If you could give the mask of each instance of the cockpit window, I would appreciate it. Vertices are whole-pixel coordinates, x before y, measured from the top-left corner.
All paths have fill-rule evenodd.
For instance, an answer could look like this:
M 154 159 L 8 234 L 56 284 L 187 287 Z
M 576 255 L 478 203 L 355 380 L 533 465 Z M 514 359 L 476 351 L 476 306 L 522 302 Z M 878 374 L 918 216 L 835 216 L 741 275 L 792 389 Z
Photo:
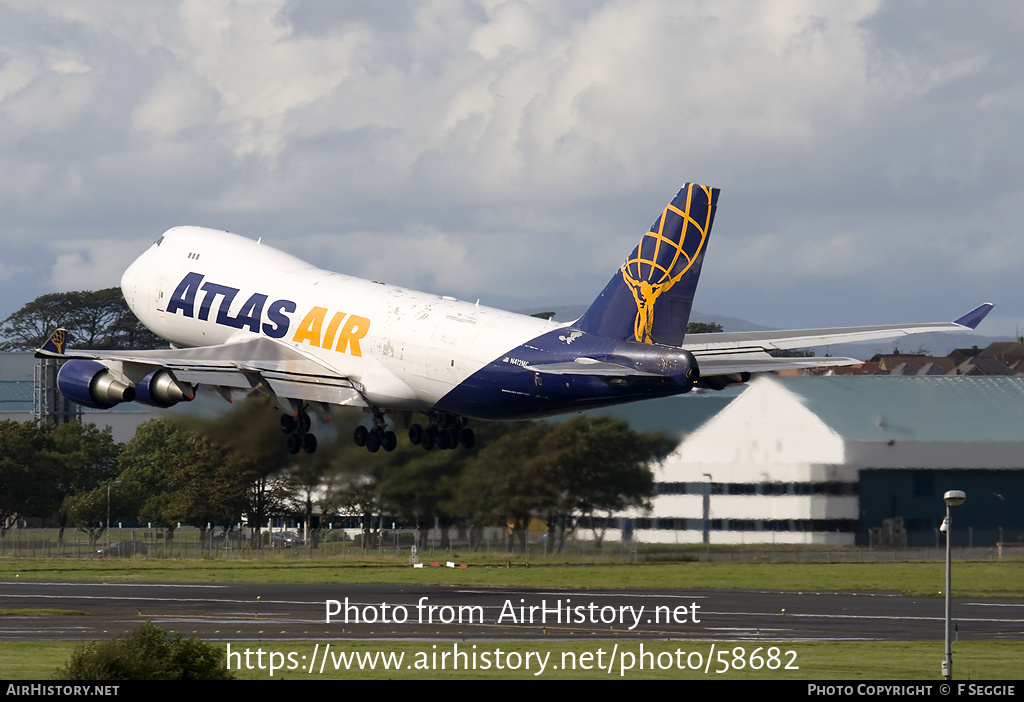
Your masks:
M 164 237 L 162 234 L 155 243 L 157 245 L 155 246 L 160 246 L 164 239 Z

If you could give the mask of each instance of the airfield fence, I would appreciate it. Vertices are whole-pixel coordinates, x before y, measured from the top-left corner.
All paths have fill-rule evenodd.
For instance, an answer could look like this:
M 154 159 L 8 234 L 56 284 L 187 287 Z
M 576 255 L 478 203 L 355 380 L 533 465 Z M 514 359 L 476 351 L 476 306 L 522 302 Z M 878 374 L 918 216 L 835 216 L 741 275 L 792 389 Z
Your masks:
M 671 546 L 614 541 L 597 542 L 569 539 L 560 550 L 528 535 L 509 534 L 501 538 L 481 538 L 472 543 L 467 540 L 452 540 L 443 544 L 432 538 L 426 542 L 412 530 L 386 530 L 382 532 L 352 534 L 343 530 L 320 532 L 307 541 L 293 532 L 262 532 L 257 544 L 248 532 L 202 533 L 197 529 L 186 527 L 170 532 L 139 528 L 112 529 L 91 543 L 87 534 L 67 528 L 62 537 L 56 528 L 10 529 L 0 535 L 0 557 L 29 558 L 157 558 L 235 560 L 293 559 L 362 559 L 372 556 L 411 562 L 414 558 L 422 563 L 472 555 L 558 562 L 581 559 L 601 559 L 636 562 L 707 561 L 831 562 L 872 562 L 945 559 L 945 547 L 877 548 L 756 544 L 720 546 L 680 545 Z M 1024 558 L 1024 543 L 1006 543 L 989 546 L 952 547 L 955 559 Z

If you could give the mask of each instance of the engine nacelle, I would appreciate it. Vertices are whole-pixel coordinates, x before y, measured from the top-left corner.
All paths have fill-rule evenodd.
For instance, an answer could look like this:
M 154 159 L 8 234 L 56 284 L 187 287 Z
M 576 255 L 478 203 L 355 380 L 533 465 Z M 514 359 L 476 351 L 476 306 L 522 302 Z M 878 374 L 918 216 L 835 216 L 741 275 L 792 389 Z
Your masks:
M 195 397 L 190 387 L 184 386 L 174 379 L 173 375 L 165 369 L 160 369 L 150 373 L 137 383 L 135 387 L 136 394 L 135 398 L 137 402 L 161 408 L 169 407 L 182 401 L 190 401 Z
M 108 409 L 120 403 L 133 401 L 136 395 L 135 388 L 117 379 L 108 367 L 96 361 L 77 359 L 65 361 L 58 374 L 57 383 L 59 391 L 67 398 L 78 404 L 98 409 Z
M 750 380 L 751 374 L 744 371 L 744 372 L 721 375 L 707 376 L 701 377 L 697 384 L 698 387 L 715 390 L 722 390 L 731 385 L 745 383 Z

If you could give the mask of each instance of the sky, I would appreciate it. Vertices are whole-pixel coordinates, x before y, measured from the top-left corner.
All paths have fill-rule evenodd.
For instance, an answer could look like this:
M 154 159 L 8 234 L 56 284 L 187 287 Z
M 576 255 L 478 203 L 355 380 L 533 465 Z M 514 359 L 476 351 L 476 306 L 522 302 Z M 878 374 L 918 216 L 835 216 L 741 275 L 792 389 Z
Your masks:
M 694 309 L 782 328 L 949 320 L 988 300 L 998 305 L 979 331 L 992 336 L 1024 332 L 1024 51 L 1024 6 L 1017 3 L 885 0 L 751 2 L 656 0 L 276 0 L 214 1 L 0 0 L 0 320 L 43 293 L 117 286 L 122 270 L 166 229 L 182 223 L 227 229 L 276 246 L 329 269 L 516 311 L 591 302 L 681 185 L 689 180 L 722 188 L 718 209 Z

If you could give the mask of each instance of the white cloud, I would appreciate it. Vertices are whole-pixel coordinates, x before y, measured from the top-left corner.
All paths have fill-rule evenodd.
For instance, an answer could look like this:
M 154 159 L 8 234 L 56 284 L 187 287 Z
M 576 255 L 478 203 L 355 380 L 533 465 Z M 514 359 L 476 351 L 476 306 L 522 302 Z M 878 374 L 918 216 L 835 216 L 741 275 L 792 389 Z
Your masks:
M 0 5 L 0 238 L 37 231 L 75 245 L 41 242 L 59 255 L 50 280 L 117 283 L 117 244 L 184 222 L 224 227 L 254 236 L 287 233 L 341 268 L 352 246 L 360 251 L 359 272 L 470 296 L 477 287 L 501 298 L 579 302 L 591 298 L 680 183 L 691 178 L 719 185 L 724 191 L 700 294 L 717 309 L 742 315 L 747 299 L 778 307 L 789 303 L 755 284 L 768 271 L 786 271 L 777 287 L 790 295 L 810 288 L 828 306 L 830 285 L 847 296 L 884 285 L 911 287 L 930 302 L 953 296 L 951 281 L 1020 298 L 1016 227 L 1024 207 L 1019 126 L 1024 118 L 1024 59 L 1017 48 L 1024 23 L 1019 12 L 939 1 L 926 6 L 878 0 L 826 4 L 809 0 L 750 3 L 661 0 L 558 1 L 446 0 L 335 3 L 323 0 L 262 0 L 251 2 L 56 0 L 44 4 L 7 0 Z
M 57 254 L 50 273 L 50 284 L 54 291 L 91 290 L 119 286 L 122 274 L 129 264 L 143 252 L 151 242 L 142 240 L 128 241 L 110 239 L 69 242 L 56 242 L 49 247 Z

